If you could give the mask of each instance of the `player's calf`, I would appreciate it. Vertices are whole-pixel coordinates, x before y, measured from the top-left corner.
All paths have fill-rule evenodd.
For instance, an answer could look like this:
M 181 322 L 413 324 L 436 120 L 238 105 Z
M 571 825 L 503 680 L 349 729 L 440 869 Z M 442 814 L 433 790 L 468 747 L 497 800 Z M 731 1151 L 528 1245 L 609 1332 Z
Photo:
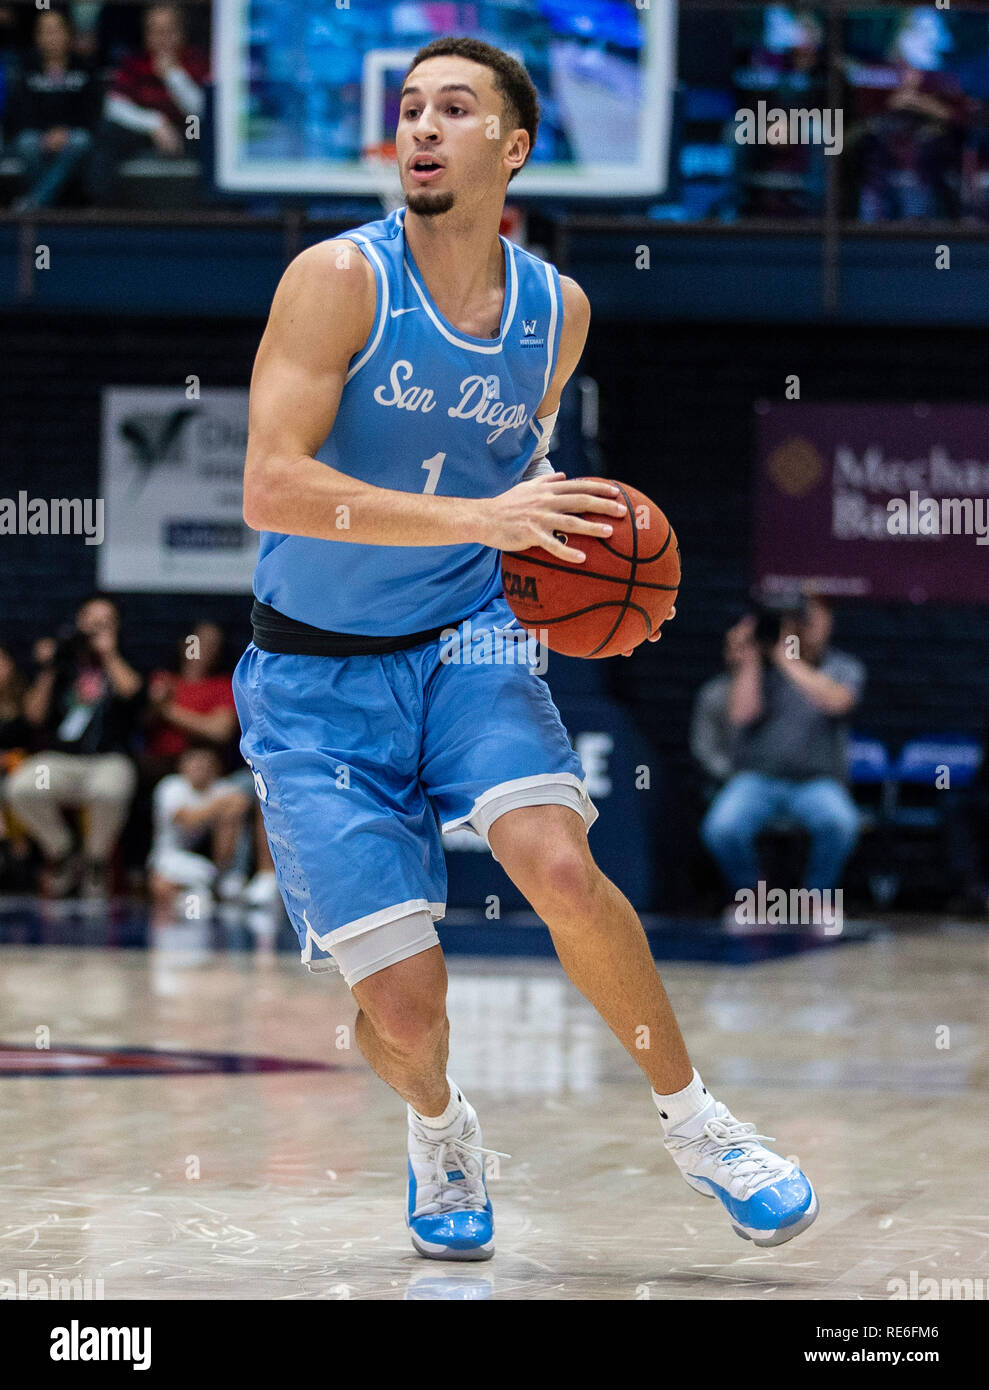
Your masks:
M 354 1031 L 359 1048 L 376 1074 L 401 1095 L 406 1102 L 424 1109 L 426 1114 L 435 1113 L 447 1102 L 445 1073 L 449 1032 L 445 1006 L 447 978 L 440 948 L 434 948 L 374 973 L 351 986 L 360 1010 Z

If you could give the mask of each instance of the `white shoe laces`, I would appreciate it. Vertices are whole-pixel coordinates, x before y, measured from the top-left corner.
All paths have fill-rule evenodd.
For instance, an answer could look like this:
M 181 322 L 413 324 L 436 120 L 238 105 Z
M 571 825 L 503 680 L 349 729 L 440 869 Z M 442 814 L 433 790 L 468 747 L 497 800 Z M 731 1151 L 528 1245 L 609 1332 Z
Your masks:
M 488 1154 L 509 1158 L 509 1154 L 472 1144 L 464 1137 L 439 1140 L 435 1146 L 433 1181 L 419 1190 L 414 1216 L 433 1215 L 460 1210 L 483 1210 L 487 1201 L 483 1180 L 483 1163 L 480 1156 Z M 448 1179 L 447 1174 L 448 1166 L 463 1172 L 464 1179 Z
M 677 1142 L 676 1149 L 692 1148 L 705 1157 L 713 1157 L 723 1150 L 741 1148 L 744 1154 L 727 1165 L 732 1181 L 740 1184 L 741 1190 L 738 1195 L 745 1197 L 757 1187 L 788 1175 L 795 1165 L 769 1150 L 761 1147 L 763 1142 L 775 1142 L 775 1137 L 758 1134 L 754 1123 L 739 1121 L 727 1111 L 724 1118 L 711 1118 L 696 1137 Z

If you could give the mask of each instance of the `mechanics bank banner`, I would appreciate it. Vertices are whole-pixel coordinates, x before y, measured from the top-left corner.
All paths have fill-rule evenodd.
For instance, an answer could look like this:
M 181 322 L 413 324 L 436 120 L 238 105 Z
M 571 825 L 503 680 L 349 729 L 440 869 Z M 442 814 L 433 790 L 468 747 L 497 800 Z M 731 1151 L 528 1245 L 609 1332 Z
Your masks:
M 754 559 L 757 580 L 771 591 L 806 582 L 829 594 L 914 601 L 989 602 L 989 408 L 977 405 L 841 404 L 761 403 L 757 405 L 757 460 Z
M 99 549 L 99 583 L 105 589 L 250 593 L 258 539 L 242 520 L 242 480 L 247 437 L 248 391 L 241 389 L 196 390 L 191 388 L 107 387 L 102 394 L 101 489 L 105 505 L 105 538 Z

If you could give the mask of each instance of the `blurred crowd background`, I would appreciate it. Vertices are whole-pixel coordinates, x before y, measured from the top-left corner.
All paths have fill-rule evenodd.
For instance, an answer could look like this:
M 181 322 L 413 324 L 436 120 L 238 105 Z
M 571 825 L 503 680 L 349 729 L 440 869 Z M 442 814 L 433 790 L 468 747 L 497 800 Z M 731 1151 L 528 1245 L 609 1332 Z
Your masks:
M 979 917 L 989 913 L 989 795 L 981 738 L 948 730 L 914 736 L 894 759 L 882 741 L 857 731 L 856 720 L 869 678 L 865 662 L 833 644 L 834 606 L 823 594 L 794 591 L 754 597 L 724 636 L 723 669 L 703 683 L 693 696 L 689 724 L 690 767 L 664 795 L 664 815 L 681 815 L 680 842 L 690 844 L 695 876 L 679 906 L 709 912 L 722 908 L 730 926 L 741 892 L 764 883 L 832 892 L 849 883 L 857 910 L 888 907 L 896 898 Z M 238 728 L 229 672 L 237 653 L 227 650 L 222 628 L 210 619 L 191 620 L 168 667 L 142 671 L 130 661 L 117 600 L 94 593 L 56 634 L 39 637 L 23 661 L 14 647 L 0 646 L 0 891 L 103 902 L 118 894 L 147 897 L 153 920 L 170 921 L 183 891 L 212 906 L 233 904 L 270 914 L 276 911 L 277 889 L 250 773 L 237 752 Z M 582 664 L 559 659 L 578 685 Z
M 825 7 L 735 4 L 684 6 L 679 18 L 678 69 L 671 188 L 652 215 L 677 220 L 758 218 L 815 219 L 826 209 L 828 158 L 822 145 L 747 145 L 736 142 L 736 112 L 742 108 L 840 108 L 844 116 L 838 193 L 842 215 L 868 224 L 923 219 L 986 221 L 989 216 L 989 14 L 970 6 L 842 7 L 837 46 L 830 41 Z M 17 209 L 57 206 L 98 208 L 208 205 L 212 196 L 199 141 L 186 138 L 185 121 L 190 114 L 208 119 L 212 10 L 208 2 L 174 6 L 77 0 L 40 11 L 26 1 L 0 5 L 0 200 Z M 270 200 L 246 199 L 245 206 L 270 206 Z M 624 42 L 618 30 L 604 45 Z
M 754 534 L 777 522 L 758 500 L 758 413 L 766 401 L 825 402 L 874 407 L 868 447 L 894 457 L 934 403 L 980 408 L 989 364 L 985 234 L 989 211 L 989 5 L 784 5 L 682 0 L 678 20 L 670 176 L 664 194 L 641 202 L 524 200 L 530 243 L 586 286 L 595 316 L 581 371 L 566 398 L 554 454 L 560 468 L 619 476 L 653 496 L 674 521 L 685 561 L 678 616 L 665 641 L 619 663 L 551 661 L 548 679 L 607 811 L 594 831 L 600 860 L 639 908 L 716 914 L 753 879 L 847 890 L 855 910 L 919 909 L 985 916 L 989 895 L 986 748 L 989 699 L 989 591 L 971 578 L 935 595 L 918 582 L 850 597 L 807 588 L 785 595 L 754 587 Z M 4 534 L 0 617 L 0 891 L 57 898 L 135 893 L 166 915 L 182 889 L 261 906 L 275 902 L 272 869 L 256 815 L 251 774 L 239 758 L 229 674 L 249 638 L 247 583 L 230 583 L 219 569 L 257 541 L 242 525 L 237 494 L 247 382 L 270 298 L 285 263 L 307 244 L 383 214 L 376 197 L 217 190 L 212 179 L 215 9 L 209 4 L 69 3 L 40 11 L 28 1 L 0 4 L 0 450 L 3 496 L 95 497 L 123 478 L 108 516 L 163 510 L 149 565 L 170 563 L 169 583 L 146 582 L 132 556 L 129 578 L 108 584 L 96 551 L 74 536 Z M 396 3 L 389 10 L 414 29 L 465 9 L 551 13 L 553 25 L 588 29 L 603 54 L 624 44 L 633 0 L 506 0 L 502 7 Z M 842 111 L 841 157 L 816 144 L 738 144 L 736 113 L 761 106 Z M 458 843 L 450 858 L 451 905 L 476 906 L 490 890 L 520 908 L 499 869 Z M 823 477 L 829 443 L 798 415 L 798 455 Z M 959 457 L 984 461 L 987 432 L 970 413 L 957 426 Z M 194 564 L 207 529 L 220 557 L 197 591 L 175 574 Z M 215 454 L 197 458 L 186 442 L 198 419 Z M 949 241 L 952 271 L 935 271 L 934 252 Z M 801 639 L 800 662 L 780 657 L 787 636 Z M 640 767 L 652 769 L 651 799 L 637 794 Z M 285 0 L 257 0 L 272 26 Z M 948 447 L 932 425 L 920 450 Z M 333 56 L 345 77 L 360 55 Z M 129 394 L 110 423 L 113 392 Z

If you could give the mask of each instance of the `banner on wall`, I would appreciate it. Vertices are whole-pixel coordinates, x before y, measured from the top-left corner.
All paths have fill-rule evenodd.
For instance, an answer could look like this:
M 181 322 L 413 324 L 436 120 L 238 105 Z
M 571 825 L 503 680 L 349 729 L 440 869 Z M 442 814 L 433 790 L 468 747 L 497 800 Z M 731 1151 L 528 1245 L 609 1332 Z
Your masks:
M 807 582 L 825 593 L 868 598 L 989 603 L 989 408 L 979 405 L 758 403 L 757 408 L 757 470 L 754 518 L 754 564 L 757 582 L 772 592 Z
M 247 389 L 206 389 L 199 399 L 189 399 L 184 388 L 114 387 L 103 390 L 101 442 L 101 492 L 105 506 L 105 538 L 99 552 L 99 584 L 107 590 L 250 593 L 258 537 L 242 520 L 242 480 L 247 437 L 248 397 Z

